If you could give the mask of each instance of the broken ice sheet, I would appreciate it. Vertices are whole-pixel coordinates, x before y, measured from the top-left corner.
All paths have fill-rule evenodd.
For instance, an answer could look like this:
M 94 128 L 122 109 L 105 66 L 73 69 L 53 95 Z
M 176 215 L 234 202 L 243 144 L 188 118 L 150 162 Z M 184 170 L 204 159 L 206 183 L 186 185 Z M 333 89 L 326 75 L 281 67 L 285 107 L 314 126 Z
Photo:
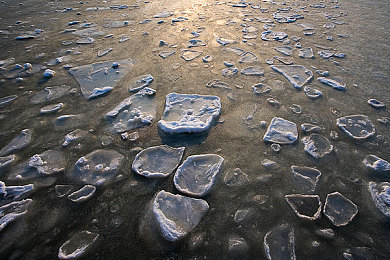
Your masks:
M 158 123 L 159 128 L 166 133 L 196 133 L 209 131 L 215 121 L 219 117 L 221 110 L 221 105 L 220 98 L 216 96 L 212 96 L 191 94 L 183 94 L 171 93 L 166 96 L 165 109 L 162 118 Z
M 285 76 L 288 81 L 296 88 L 301 89 L 306 83 L 310 82 L 313 77 L 313 73 L 312 71 L 305 68 L 304 66 L 300 65 L 274 65 L 270 67 L 284 76 Z
M 299 14 L 282 11 L 279 11 L 273 14 L 273 18 L 279 23 L 290 23 L 294 22 L 298 19 L 302 19 L 304 18 L 303 16 Z
M 75 79 L 79 84 L 81 88 L 82 95 L 86 98 L 88 98 L 92 95 L 95 88 L 99 89 L 105 87 L 110 87 L 114 88 L 117 83 L 132 69 L 133 63 L 130 59 L 118 60 L 119 66 L 113 66 L 113 62 L 102 62 L 85 65 L 78 67 L 71 68 L 69 72 Z
M 120 179 L 124 176 L 119 175 L 119 169 L 124 158 L 124 156 L 114 150 L 96 150 L 86 155 L 79 158 L 75 164 L 74 170 L 69 172 L 69 176 L 86 184 L 98 186 L 108 184 Z
M 303 166 L 298 166 L 293 165 L 291 168 L 294 179 L 296 182 L 299 190 L 306 193 L 313 193 L 316 189 L 318 183 L 321 176 L 321 172 L 318 170 L 314 168 Z
M 304 145 L 304 149 L 305 151 L 316 159 L 321 158 L 333 151 L 333 146 L 327 138 L 323 136 L 316 133 L 314 133 L 309 136 L 302 138 L 302 142 Z
M 322 204 L 318 195 L 309 195 L 295 194 L 291 194 L 289 195 L 285 195 L 285 198 L 287 202 L 297 216 L 304 219 L 311 220 L 315 220 L 319 218 L 320 217 Z
M 271 260 L 280 259 L 289 259 L 294 260 L 296 259 L 295 250 L 295 240 L 294 229 L 288 224 L 283 224 L 274 228 L 270 231 L 264 236 L 264 246 L 265 252 L 267 259 Z
M 271 31 L 265 31 L 261 33 L 261 39 L 265 41 L 270 41 L 274 40 L 279 41 L 284 39 L 288 37 L 288 36 L 285 32 Z
M 368 138 L 372 136 L 376 133 L 376 129 L 374 125 L 369 118 L 365 115 L 352 115 L 343 117 L 337 119 L 337 126 L 342 130 L 349 136 L 354 139 L 359 140 L 363 140 Z
M 84 202 L 88 200 L 95 194 L 96 188 L 95 186 L 91 185 L 84 185 L 82 188 L 70 194 L 69 193 L 68 199 L 69 199 L 74 202 L 79 203 Z
M 64 104 L 63 103 L 59 103 L 57 104 L 53 104 L 45 106 L 40 109 L 40 114 L 43 115 L 53 114 L 61 110 L 64 106 Z
M 252 66 L 250 67 L 244 68 L 241 70 L 241 74 L 248 76 L 264 76 L 264 70 L 260 67 L 256 66 Z
M 132 79 L 130 81 L 129 88 L 128 86 L 129 92 L 136 92 L 144 88 L 149 86 L 154 80 L 153 76 L 149 74 L 145 74 L 147 75 L 142 75 Z
M 0 150 L 0 156 L 4 156 L 16 153 L 17 152 L 26 147 L 31 142 L 32 138 L 32 133 L 30 129 L 25 129 L 21 131 L 21 132 L 18 136 L 13 139 L 5 146 Z
M 52 150 L 48 150 L 40 154 L 36 154 L 26 161 L 17 165 L 11 169 L 8 180 L 28 180 L 32 179 L 45 177 L 64 171 L 66 164 L 66 159 L 62 152 Z
M 60 259 L 76 259 L 81 257 L 84 256 L 96 241 L 99 237 L 99 234 L 90 232 L 88 231 L 81 231 L 72 237 L 68 240 L 59 248 L 58 257 Z
M 186 50 L 182 50 L 182 54 L 181 57 L 186 61 L 191 61 L 198 57 L 202 55 L 204 53 L 201 51 L 190 50 L 184 49 Z
M 326 215 L 333 225 L 338 226 L 344 226 L 350 223 L 353 219 L 358 213 L 358 209 L 356 205 L 351 201 L 338 192 L 334 192 L 329 194 L 328 193 L 323 211 L 323 213 Z
M 161 178 L 169 176 L 172 172 L 176 169 L 180 162 L 184 153 L 185 147 L 175 148 L 165 145 L 159 145 L 161 146 L 156 146 L 145 149 L 138 153 L 135 158 L 132 165 L 132 170 L 138 174 L 150 178 Z
M 68 146 L 68 145 L 77 140 L 84 137 L 88 134 L 88 131 L 86 131 L 79 129 L 75 129 L 77 130 L 72 131 L 66 135 L 64 139 L 65 139 L 62 145 L 64 147 Z
M 16 161 L 16 156 L 12 154 L 13 155 L 3 156 L 5 157 L 0 157 L 0 174 L 1 174 L 9 170 L 14 162 Z
M 390 171 L 390 164 L 389 162 L 374 155 L 367 155 L 363 161 L 363 163 L 368 169 L 379 172 L 386 172 Z
M 282 118 L 274 117 L 271 122 L 263 138 L 264 142 L 270 142 L 280 144 L 290 144 L 294 143 L 297 139 L 298 137 L 298 133 L 296 124 L 290 121 L 286 120 Z
M 35 185 L 31 184 L 20 186 L 6 186 L 4 182 L 0 181 L 0 205 L 4 205 L 4 204 L 24 198 L 30 195 L 34 190 L 34 186 Z
M 372 199 L 374 202 L 378 210 L 387 217 L 390 218 L 390 184 L 389 182 L 377 183 L 373 182 L 369 182 L 369 189 Z
M 177 241 L 184 237 L 196 227 L 209 208 L 208 204 L 205 200 L 192 198 L 180 195 L 175 195 L 163 190 L 158 192 L 153 201 L 152 210 L 156 223 L 161 235 L 167 240 L 173 242 Z
M 303 58 L 310 59 L 314 58 L 314 54 L 312 48 L 310 47 L 306 47 L 299 50 L 299 57 Z
M 279 47 L 275 47 L 274 49 L 279 52 L 287 56 L 291 56 L 293 51 L 293 48 L 290 46 L 281 46 Z
M 28 208 L 30 204 L 32 201 L 31 199 L 28 199 L 24 200 L 10 203 L 0 207 L 0 232 L 9 224 L 19 218 L 26 214 L 28 212 Z
M 217 176 L 220 171 L 224 160 L 221 156 L 214 154 L 204 154 L 202 155 L 196 155 L 190 156 L 180 165 L 175 174 L 174 179 L 174 184 L 177 190 L 181 192 L 190 196 L 202 197 L 210 193 L 212 188 L 216 182 Z
M 320 82 L 323 84 L 333 87 L 334 89 L 341 90 L 346 90 L 346 84 L 339 78 L 331 78 L 319 77 L 318 80 Z
M 66 85 L 62 85 L 60 86 L 47 87 L 33 95 L 30 100 L 31 105 L 32 104 L 40 104 L 46 102 L 52 101 L 62 97 L 67 94 L 71 87 Z
M 151 124 L 154 119 L 156 115 L 156 105 L 154 100 L 155 90 L 146 87 L 141 90 L 137 93 L 125 99 L 121 102 L 113 109 L 107 113 L 106 113 L 105 117 L 107 121 L 109 130 L 115 133 L 120 133 L 124 132 Z

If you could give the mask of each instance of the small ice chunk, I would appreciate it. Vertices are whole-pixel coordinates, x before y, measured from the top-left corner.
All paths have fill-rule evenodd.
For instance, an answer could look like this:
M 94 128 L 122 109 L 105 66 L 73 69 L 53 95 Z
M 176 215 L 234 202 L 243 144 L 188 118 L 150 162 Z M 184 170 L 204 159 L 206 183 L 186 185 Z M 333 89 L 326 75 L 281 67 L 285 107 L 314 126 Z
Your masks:
M 278 72 L 282 74 L 295 88 L 300 89 L 307 83 L 311 81 L 313 77 L 313 72 L 310 70 L 301 65 L 272 65 L 271 67 L 273 70 Z
M 16 153 L 17 152 L 29 145 L 32 139 L 32 133 L 30 129 L 25 129 L 21 131 L 21 132 L 18 136 L 13 139 L 5 146 L 0 150 L 0 156 L 5 156 Z
M 96 188 L 95 186 L 91 185 L 84 185 L 82 188 L 70 194 L 68 197 L 71 201 L 79 203 L 84 202 L 88 200 L 95 194 Z
M 280 41 L 288 37 L 287 33 L 283 32 L 273 31 L 265 31 L 261 33 L 261 39 L 265 41 L 271 41 L 273 40 Z
M 69 194 L 72 190 L 74 188 L 73 185 L 56 185 L 55 187 L 55 191 L 58 197 L 63 197 Z
M 235 187 L 244 186 L 244 185 L 249 184 L 250 181 L 248 175 L 239 168 L 236 168 L 226 172 L 223 179 L 225 184 L 231 187 Z
M 314 54 L 312 49 L 311 47 L 307 47 L 305 48 L 301 48 L 299 51 L 299 57 L 303 58 L 310 59 L 314 58 Z
M 108 94 L 113 88 L 113 87 L 106 86 L 106 87 L 99 88 L 95 88 L 91 91 L 93 92 L 88 96 L 88 100 L 91 100 L 104 95 Z
M 294 143 L 297 139 L 298 137 L 298 133 L 296 124 L 282 118 L 274 117 L 271 122 L 263 138 L 264 142 L 270 142 L 280 144 L 290 144 Z
M 389 182 L 377 183 L 373 182 L 369 182 L 369 190 L 371 194 L 372 199 L 374 202 L 378 210 L 382 212 L 386 217 L 390 218 L 390 184 Z
M 303 123 L 302 125 L 301 123 L 301 128 L 304 133 L 307 134 L 316 133 L 320 133 L 322 129 L 320 126 L 315 125 L 308 123 Z
M 226 68 L 222 70 L 222 75 L 225 77 L 230 77 L 228 78 L 232 77 L 238 73 L 238 69 L 234 67 L 228 67 L 230 68 Z
M 60 86 L 47 87 L 40 91 L 36 93 L 31 97 L 30 102 L 32 104 L 39 104 L 52 101 L 62 97 L 68 94 L 71 87 L 66 85 L 62 85 Z
M 249 246 L 245 240 L 243 238 L 235 236 L 231 236 L 233 237 L 229 237 L 228 242 L 228 258 L 231 259 L 247 259 L 247 255 L 249 250 Z
M 64 104 L 62 103 L 57 103 L 59 104 L 54 104 L 45 106 L 40 109 L 40 114 L 44 115 L 51 114 L 55 113 L 61 110 L 64 106 Z
M 354 139 L 359 140 L 363 140 L 368 138 L 372 136 L 376 133 L 376 129 L 374 125 L 369 118 L 365 115 L 352 115 L 343 117 L 337 119 L 337 126 L 342 130 L 349 136 Z
M 177 53 L 174 51 L 163 51 L 159 53 L 159 56 L 164 59 L 169 57 Z
M 9 224 L 19 218 L 26 214 L 28 212 L 28 208 L 30 204 L 32 201 L 31 199 L 28 199 L 24 200 L 10 203 L 0 207 L 0 232 Z
M 264 236 L 264 246 L 265 252 L 267 259 L 271 260 L 282 259 L 289 259 L 294 260 L 296 259 L 295 250 L 295 242 L 294 229 L 288 224 L 283 224 L 274 228 L 270 231 Z
M 161 146 L 156 146 L 145 149 L 138 153 L 135 158 L 132 165 L 132 170 L 136 173 L 140 175 L 144 176 L 148 178 L 161 178 L 169 176 L 178 166 L 182 158 L 184 153 L 185 147 L 175 148 L 165 145 L 159 145 Z
M 302 190 L 302 192 L 313 193 L 315 190 L 321 176 L 321 172 L 318 170 L 314 168 L 303 166 L 298 166 L 293 165 L 291 168 L 294 179 L 299 185 L 300 190 Z
M 290 195 L 286 195 L 285 198 L 287 202 L 293 210 L 298 217 L 309 220 L 315 220 L 319 218 L 321 213 L 322 204 L 318 195 L 308 195 L 296 194 L 292 194 Z
M 287 56 L 291 56 L 293 51 L 293 48 L 290 46 L 281 46 L 279 47 L 275 47 L 274 49 L 279 52 Z
M 245 52 L 245 53 L 241 55 L 239 62 L 240 63 L 251 63 L 256 62 L 258 58 L 257 57 L 254 53 L 250 52 Z
M 333 87 L 334 89 L 341 90 L 346 90 L 346 84 L 340 79 L 336 79 L 321 77 L 320 78 L 319 76 L 318 81 L 326 85 Z
M 386 107 L 385 103 L 380 101 L 376 99 L 370 99 L 366 102 L 368 102 L 368 104 L 374 108 L 379 109 L 384 108 Z
M 389 162 L 374 155 L 367 155 L 363 161 L 363 163 L 368 169 L 380 172 L 386 172 L 390 171 L 390 164 Z
M 243 208 L 245 209 L 240 209 L 235 212 L 234 216 L 234 220 L 238 225 L 244 224 L 248 222 L 253 218 L 255 210 L 252 208 Z
M 252 86 L 252 88 L 253 92 L 258 95 L 260 96 L 264 94 L 269 93 L 271 92 L 271 88 L 262 83 L 258 83 Z
M 228 45 L 229 44 L 233 44 L 238 42 L 236 40 L 228 39 L 220 37 L 219 36 L 216 40 L 218 43 L 224 46 Z
M 4 107 L 12 103 L 13 103 L 13 102 L 17 97 L 17 95 L 12 95 L 8 96 L 0 98 L 0 108 Z
M 149 86 L 154 80 L 153 76 L 149 74 L 145 74 L 147 75 L 142 75 L 132 79 L 130 82 L 128 89 L 129 89 L 129 92 L 136 92 L 146 87 L 150 87 Z
M 209 131 L 216 120 L 219 116 L 221 111 L 221 102 L 219 97 L 215 96 L 184 94 L 171 93 L 166 96 L 165 109 L 162 118 L 158 123 L 158 127 L 164 132 L 169 133 L 196 133 Z
M 179 167 L 176 172 L 174 176 L 174 184 L 177 190 L 183 193 L 188 195 L 197 197 L 201 197 L 205 196 L 211 192 L 212 188 L 215 184 L 218 175 L 221 170 L 222 165 L 224 160 L 221 156 L 214 154 L 205 154 L 201 155 L 197 155 L 189 156 Z
M 327 138 L 323 136 L 316 133 L 314 133 L 309 136 L 302 138 L 302 142 L 304 145 L 304 149 L 305 151 L 316 159 L 321 158 L 330 153 L 333 151 L 333 146 Z
M 250 66 L 252 67 L 248 67 L 241 70 L 241 74 L 248 76 L 264 76 L 264 71 L 261 67 L 255 66 Z
M 305 86 L 304 88 L 304 92 L 306 95 L 307 96 L 311 99 L 317 99 L 321 97 L 322 96 L 322 92 L 319 90 L 315 88 L 309 86 Z
M 54 76 L 55 75 L 55 71 L 50 69 L 46 69 L 44 72 L 43 76 L 46 78 L 50 78 Z
M 14 155 L 7 155 L 9 156 L 1 157 L 0 158 L 0 174 L 1 174 L 9 170 L 14 162 L 15 162 L 16 158 L 16 156 Z
M 182 53 L 181 57 L 186 61 L 191 61 L 198 57 L 202 55 L 203 53 L 202 51 L 198 51 L 185 49 L 185 50 L 182 51 Z
M 192 198 L 180 195 L 175 195 L 163 190 L 158 192 L 154 199 L 152 211 L 160 232 L 163 237 L 167 240 L 173 242 L 177 241 L 184 237 L 198 225 L 202 217 L 205 215 L 209 208 L 208 204 L 205 200 Z
M 63 146 L 65 147 L 72 143 L 74 141 L 84 137 L 88 134 L 88 131 L 86 131 L 79 129 L 77 129 L 69 133 L 65 136 L 65 139 L 62 145 Z
M 59 248 L 58 257 L 60 259 L 76 259 L 81 257 L 85 255 L 98 238 L 100 234 L 90 232 L 88 231 L 81 231 L 72 237 L 68 240 Z
M 34 188 L 34 184 L 30 184 L 21 186 L 6 186 L 4 182 L 0 181 L 0 204 L 4 204 L 6 203 L 24 198 L 28 196 L 33 192 Z
M 350 223 L 353 219 L 358 213 L 358 209 L 356 205 L 351 201 L 338 192 L 334 192 L 329 194 L 328 193 L 323 211 L 323 212 L 331 222 L 334 226 L 344 226 Z

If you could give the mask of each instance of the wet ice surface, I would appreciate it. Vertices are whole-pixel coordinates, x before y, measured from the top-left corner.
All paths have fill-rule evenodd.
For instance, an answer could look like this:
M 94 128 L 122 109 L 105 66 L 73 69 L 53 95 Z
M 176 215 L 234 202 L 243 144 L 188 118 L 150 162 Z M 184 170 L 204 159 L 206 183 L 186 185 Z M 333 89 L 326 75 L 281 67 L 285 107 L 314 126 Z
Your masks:
M 324 215 L 331 221 L 333 225 L 338 226 L 344 226 L 349 224 L 358 213 L 358 209 L 356 205 L 350 200 L 338 192 L 334 192 L 327 195 L 323 211 Z
M 294 229 L 288 224 L 282 224 L 282 225 L 275 227 L 264 236 L 264 243 L 265 253 L 268 259 L 296 259 L 295 250 L 295 242 Z
M 72 237 L 68 240 L 59 248 L 58 257 L 60 259 L 76 259 L 82 257 L 95 242 L 99 237 L 99 234 L 88 231 L 81 231 Z
M 0 45 L 0 149 L 5 154 L 0 156 L 0 207 L 27 199 L 33 199 L 23 217 L 16 218 L 0 231 L 0 257 L 6 259 L 57 259 L 60 247 L 70 259 L 80 251 L 85 259 L 208 259 L 262 259 L 280 252 L 289 258 L 306 259 L 374 258 L 386 260 L 390 256 L 387 221 L 390 148 L 389 143 L 388 39 L 389 5 L 382 1 L 293 1 L 288 2 L 268 1 L 247 2 L 199 1 L 58 1 L 42 4 L 35 0 L 19 3 L 5 0 L 0 3 Z M 188 214 L 168 215 L 178 211 L 161 207 L 166 219 L 161 221 L 172 233 L 184 235 L 173 243 L 164 238 L 150 203 L 161 190 L 191 198 L 202 198 L 210 209 L 196 221 L 190 221 L 193 211 L 174 200 L 164 200 L 163 207 L 175 205 Z M 171 93 L 198 97 L 173 104 L 168 113 L 164 111 L 166 97 Z M 348 201 L 330 197 L 325 208 L 327 194 L 338 192 L 358 206 L 359 213 L 350 221 L 354 208 Z M 60 246 L 83 230 L 92 232 L 75 238 L 66 246 Z M 293 228 L 295 251 L 287 242 Z M 200 155 L 214 155 L 213 159 L 189 160 Z M 349 224 L 335 227 L 327 216 L 340 223 Z M 170 129 L 159 126 L 159 119 L 170 125 Z M 261 245 L 266 237 L 269 245 L 269 252 Z M 273 124 L 273 118 L 283 118 L 282 124 Z M 99 243 L 88 246 L 99 233 Z M 22 129 L 29 129 L 31 136 L 21 134 Z M 287 222 L 289 227 L 274 229 Z

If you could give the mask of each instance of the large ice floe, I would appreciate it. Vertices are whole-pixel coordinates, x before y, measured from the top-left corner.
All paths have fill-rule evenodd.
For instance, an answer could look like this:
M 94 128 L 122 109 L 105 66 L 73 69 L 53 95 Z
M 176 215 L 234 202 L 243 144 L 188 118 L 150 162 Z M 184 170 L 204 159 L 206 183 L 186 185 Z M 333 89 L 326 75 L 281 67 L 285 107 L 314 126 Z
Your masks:
M 175 242 L 187 236 L 199 223 L 210 207 L 205 200 L 192 198 L 180 195 L 175 195 L 163 190 L 158 192 L 151 202 L 148 209 L 149 218 L 147 217 L 144 219 L 150 221 L 144 225 L 147 228 L 156 228 L 158 232 L 166 241 Z
M 156 106 L 154 100 L 155 90 L 145 87 L 137 93 L 125 99 L 121 102 L 114 108 L 105 115 L 108 125 L 109 130 L 116 133 L 120 133 L 148 125 L 152 123 L 156 115 Z
M 288 224 L 283 224 L 274 228 L 270 231 L 264 236 L 264 246 L 265 252 L 267 259 L 271 260 L 282 259 L 287 259 L 294 260 L 296 259 L 295 250 L 295 242 L 294 229 Z
M 128 59 L 125 59 L 118 62 L 102 62 L 90 64 L 72 68 L 68 71 L 76 80 L 80 84 L 81 92 L 85 98 L 92 99 L 90 98 L 96 97 L 97 93 L 104 88 L 110 87 L 113 88 L 117 83 L 120 80 L 130 71 L 133 65 L 132 61 Z
M 85 255 L 96 241 L 99 237 L 99 234 L 88 231 L 81 231 L 72 237 L 68 240 L 59 248 L 58 257 L 60 259 L 76 259 L 81 257 Z
M 327 138 L 323 136 L 316 133 L 314 133 L 309 136 L 307 136 L 302 139 L 302 143 L 304 144 L 304 150 L 313 157 L 317 159 L 321 158 L 330 153 L 333 151 L 333 146 Z
M 214 154 L 205 154 L 203 155 L 197 155 L 189 156 L 177 170 L 174 177 L 174 184 L 177 190 L 181 192 L 190 196 L 201 197 L 206 195 L 211 192 L 211 190 L 215 183 L 218 175 L 220 171 L 224 160 L 221 156 Z
M 313 76 L 313 72 L 310 70 L 301 65 L 274 65 L 270 67 L 275 71 L 279 72 L 280 73 L 292 84 L 294 88 L 301 89 L 304 85 L 312 80 Z
M 98 186 L 114 182 L 124 177 L 119 174 L 119 169 L 124 158 L 125 157 L 116 151 L 107 149 L 108 150 L 96 150 L 86 155 L 79 158 L 75 164 L 74 170 L 70 172 L 70 176 L 86 184 Z
M 337 126 L 341 129 L 349 136 L 354 139 L 359 140 L 363 140 L 368 138 L 372 136 L 376 133 L 376 129 L 374 125 L 368 117 L 364 115 L 352 115 L 343 117 L 337 119 Z
M 390 218 L 390 184 L 389 182 L 377 183 L 373 182 L 369 182 L 369 190 L 371 194 L 372 199 L 374 202 L 378 210 L 387 217 Z
M 297 139 L 298 138 L 298 134 L 297 125 L 294 123 L 290 121 L 278 117 L 274 117 L 271 122 L 263 138 L 264 141 L 269 142 L 280 144 L 290 144 L 294 143 Z
M 165 145 L 159 145 L 161 146 L 156 146 L 145 149 L 138 153 L 135 158 L 132 165 L 132 170 L 136 173 L 143 176 L 150 178 L 161 178 L 169 176 L 178 166 L 182 158 L 184 153 L 185 147 L 175 148 Z
M 195 133 L 204 132 L 210 130 L 213 124 L 220 114 L 221 110 L 221 103 L 220 98 L 216 96 L 171 93 L 166 96 L 165 109 L 162 118 L 158 123 L 159 128 L 164 132 L 173 134 L 182 133 Z
M 329 194 L 328 193 L 323 211 L 324 215 L 330 220 L 333 225 L 338 226 L 344 226 L 350 223 L 357 214 L 358 210 L 357 206 L 351 201 L 338 192 L 334 192 Z

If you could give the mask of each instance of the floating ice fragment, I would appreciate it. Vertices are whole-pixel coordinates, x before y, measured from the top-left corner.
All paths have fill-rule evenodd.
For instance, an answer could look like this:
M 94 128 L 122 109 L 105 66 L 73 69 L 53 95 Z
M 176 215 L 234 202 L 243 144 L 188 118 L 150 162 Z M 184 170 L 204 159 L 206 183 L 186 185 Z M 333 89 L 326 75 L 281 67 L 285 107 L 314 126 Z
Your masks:
M 249 250 L 249 246 L 245 240 L 243 238 L 235 236 L 231 236 L 233 237 L 229 237 L 228 242 L 228 258 L 231 259 L 247 259 L 247 255 Z
M 322 96 L 322 92 L 319 90 L 315 88 L 309 86 L 305 86 L 304 88 L 304 92 L 306 95 L 307 96 L 311 99 L 317 99 L 321 97 Z
M 264 142 L 270 142 L 280 144 L 290 144 L 294 143 L 297 139 L 298 137 L 298 133 L 296 124 L 282 118 L 274 117 L 271 122 L 263 138 Z
M 291 46 L 283 46 L 279 47 L 275 47 L 274 49 L 279 52 L 287 56 L 293 55 L 292 54 L 292 52 L 293 50 Z
M 293 165 L 291 168 L 294 179 L 299 185 L 299 189 L 303 192 L 308 193 L 313 193 L 315 190 L 321 176 L 321 172 L 318 170 L 314 168 L 303 166 L 298 166 Z
M 285 198 L 290 207 L 291 207 L 297 216 L 304 219 L 311 220 L 315 220 L 319 218 L 321 213 L 322 204 L 318 195 L 308 195 L 296 194 L 292 194 L 290 195 L 286 195 Z
M 109 86 L 105 87 L 99 88 L 94 88 L 91 95 L 88 96 L 88 100 L 91 100 L 104 95 L 108 94 L 113 88 L 114 87 L 110 87 Z
M 188 48 L 195 47 L 201 47 L 206 46 L 206 42 L 205 44 L 202 40 L 196 39 L 191 39 L 187 45 Z
M 294 104 L 293 103 L 290 107 L 290 109 L 293 113 L 297 114 L 301 114 L 302 113 L 302 109 L 300 105 Z
M 358 213 L 358 209 L 356 205 L 351 201 L 338 192 L 334 192 L 329 194 L 328 193 L 323 211 L 323 213 L 326 215 L 333 225 L 338 226 L 344 226 L 350 223 L 352 220 Z
M 80 84 L 82 94 L 86 99 L 92 95 L 95 88 L 115 87 L 116 83 L 122 79 L 131 69 L 133 65 L 132 60 L 125 59 L 125 60 L 119 60 L 120 66 L 116 68 L 111 67 L 112 62 L 103 62 L 95 63 L 78 67 L 70 68 L 69 72 L 76 80 Z
M 264 94 L 269 93 L 271 92 L 271 88 L 267 86 L 262 83 L 259 83 L 252 86 L 252 88 L 253 92 L 258 95 L 259 95 L 259 96 Z
M 222 157 L 215 154 L 205 154 L 203 155 L 198 155 L 190 156 L 180 165 L 175 174 L 174 179 L 174 184 L 177 190 L 181 192 L 190 196 L 202 197 L 210 193 L 212 188 L 216 182 L 217 176 L 220 171 L 224 160 Z
M 79 158 L 75 165 L 74 170 L 70 172 L 70 176 L 76 179 L 81 181 L 86 184 L 97 186 L 108 184 L 114 182 L 120 178 L 119 173 L 119 169 L 124 158 L 124 156 L 113 150 L 107 150 L 96 150 L 84 156 Z
M 169 176 L 172 172 L 176 169 L 180 162 L 184 153 L 185 147 L 175 148 L 165 145 L 159 145 L 161 146 L 156 146 L 145 149 L 138 153 L 135 158 L 132 165 L 132 170 L 138 174 L 150 178 L 161 178 Z
M 250 52 L 245 52 L 245 53 L 241 55 L 239 62 L 240 63 L 252 63 L 257 61 L 257 57 L 254 53 Z
M 153 18 L 167 18 L 171 16 L 173 16 L 174 13 L 169 11 L 162 11 L 158 13 L 153 16 Z
M 310 47 L 305 47 L 307 48 L 303 48 L 299 50 L 299 57 L 304 58 L 305 58 L 309 59 L 314 58 L 314 54 L 312 48 Z
M 315 125 L 308 123 L 303 123 L 302 125 L 301 123 L 301 128 L 305 134 L 318 133 L 320 133 L 322 129 L 320 126 Z
M 341 90 L 346 90 L 346 86 L 344 82 L 341 81 L 341 79 L 334 79 L 328 78 L 320 77 L 319 76 L 318 81 L 326 85 L 333 87 L 334 89 Z
M 238 42 L 235 40 L 228 39 L 220 37 L 215 40 L 220 44 L 224 46 L 225 46 L 229 44 L 233 44 Z
M 91 37 L 86 37 L 82 38 L 76 41 L 76 44 L 85 45 L 94 43 L 95 39 Z
M 85 255 L 98 238 L 100 234 L 90 232 L 88 231 L 81 231 L 72 237 L 68 240 L 59 248 L 58 257 L 60 259 L 76 259 L 81 257 Z
M 390 164 L 389 162 L 374 155 L 367 155 L 363 161 L 363 163 L 368 169 L 380 172 L 386 172 L 390 171 Z
M 0 174 L 1 174 L 9 170 L 11 167 L 13 163 L 16 159 L 16 156 L 12 154 L 4 157 L 0 157 Z
M 109 49 L 99 50 L 97 54 L 98 57 L 102 57 L 106 55 L 112 51 L 113 49 L 111 48 L 107 48 Z
M 55 100 L 67 94 L 70 88 L 71 87 L 66 85 L 63 85 L 59 86 L 47 87 L 37 93 L 31 97 L 30 102 L 32 104 L 38 104 Z
M 245 223 L 250 221 L 254 214 L 254 209 L 252 208 L 247 208 L 243 209 L 240 209 L 235 212 L 234 217 L 234 221 L 238 224 L 245 224 Z
M 386 107 L 385 103 L 380 101 L 376 99 L 370 99 L 367 101 L 369 105 L 370 105 L 374 108 L 379 109 L 384 108 Z M 0 103 L 1 105 L 1 101 Z
M 96 190 L 96 187 L 92 185 L 84 185 L 82 188 L 70 194 L 68 197 L 71 201 L 78 203 L 84 202 L 90 199 L 94 194 Z
M 203 53 L 202 51 L 188 50 L 186 49 L 182 51 L 182 55 L 180 56 L 186 61 L 191 61 L 198 57 L 202 55 Z
M 183 238 L 197 226 L 204 215 L 205 215 L 209 208 L 208 204 L 205 200 L 192 198 L 180 195 L 175 195 L 162 190 L 163 191 L 158 192 L 153 201 L 152 207 L 152 211 L 161 235 L 167 240 L 173 242 L 177 241 Z
M 234 67 L 229 67 L 231 68 L 226 68 L 222 70 L 222 75 L 225 77 L 232 77 L 238 73 L 238 69 Z
M 162 118 L 158 123 L 159 128 L 166 133 L 195 133 L 204 132 L 210 130 L 213 124 L 220 114 L 221 110 L 221 106 L 220 97 L 215 96 L 169 93 L 166 97 L 165 108 Z
M 0 108 L 4 107 L 12 103 L 13 103 L 13 102 L 17 97 L 17 95 L 11 95 L 9 96 L 5 96 L 7 97 L 0 98 Z
M 159 53 L 159 55 L 161 58 L 165 58 L 164 59 L 169 57 L 177 53 L 174 51 L 163 51 Z
M 261 67 L 255 66 L 250 66 L 252 67 L 248 67 L 241 70 L 241 74 L 248 76 L 264 76 L 264 71 Z
M 270 41 L 274 40 L 279 41 L 284 39 L 287 38 L 288 35 L 284 32 L 270 31 L 265 31 L 261 33 L 261 39 L 265 41 Z
M 24 198 L 30 195 L 34 189 L 34 185 L 32 184 L 25 185 L 21 186 L 6 186 L 4 182 L 0 181 L 0 203 L 1 205 Z
M 368 117 L 364 115 L 352 115 L 343 117 L 337 119 L 337 126 L 342 130 L 349 136 L 354 139 L 359 140 L 363 140 L 368 138 L 372 136 L 376 133 L 376 128 Z
M 333 146 L 327 138 L 323 136 L 316 133 L 314 133 L 309 136 L 302 138 L 302 142 L 304 145 L 304 149 L 305 151 L 316 159 L 321 158 L 333 151 Z
M 236 187 L 243 186 L 249 183 L 250 182 L 249 179 L 248 175 L 239 168 L 236 168 L 226 172 L 223 179 L 225 184 L 232 187 Z
M 267 259 L 271 260 L 284 259 L 289 259 L 294 260 L 296 259 L 295 250 L 295 242 L 294 229 L 288 224 L 283 224 L 274 228 L 264 236 L 264 246 L 265 252 Z
M 300 65 L 274 65 L 270 67 L 284 76 L 285 76 L 288 81 L 296 88 L 301 89 L 306 83 L 310 82 L 313 77 L 313 73 L 312 71 L 305 68 L 304 66 Z
M 58 197 L 63 197 L 69 194 L 74 187 L 72 186 L 74 185 L 56 185 L 55 187 L 55 191 Z
M 48 114 L 52 114 L 57 112 L 61 110 L 64 106 L 64 104 L 63 103 L 60 103 L 56 104 L 48 105 L 46 106 L 41 108 L 40 110 L 40 114 L 46 115 Z
M 280 11 L 273 14 L 273 18 L 279 23 L 290 23 L 294 22 L 298 19 L 302 19 L 304 18 L 302 15 L 294 13 L 287 12 L 281 11 Z
M 120 133 L 148 125 L 152 123 L 156 115 L 156 107 L 154 99 L 155 90 L 145 87 L 135 94 L 125 99 L 121 102 L 113 109 L 105 115 L 107 121 L 109 125 L 108 128 L 112 131 L 116 133 Z
M 30 129 L 25 129 L 20 132 L 19 136 L 18 136 L 13 139 L 5 146 L 0 150 L 0 156 L 5 156 L 16 153 L 17 152 L 29 145 L 32 139 L 32 133 Z
M 65 147 L 72 143 L 74 141 L 81 138 L 86 136 L 88 133 L 89 132 L 79 129 L 77 129 L 69 133 L 65 136 L 65 139 L 62 145 L 63 146 Z
M 371 194 L 372 199 L 374 202 L 378 210 L 382 212 L 386 217 L 390 218 L 390 184 L 389 182 L 377 183 L 373 182 L 369 182 L 369 190 Z
M 0 207 L 0 232 L 9 224 L 19 218 L 26 214 L 28 212 L 28 208 L 30 204 L 32 201 L 31 199 L 28 199 L 24 200 L 10 203 Z

